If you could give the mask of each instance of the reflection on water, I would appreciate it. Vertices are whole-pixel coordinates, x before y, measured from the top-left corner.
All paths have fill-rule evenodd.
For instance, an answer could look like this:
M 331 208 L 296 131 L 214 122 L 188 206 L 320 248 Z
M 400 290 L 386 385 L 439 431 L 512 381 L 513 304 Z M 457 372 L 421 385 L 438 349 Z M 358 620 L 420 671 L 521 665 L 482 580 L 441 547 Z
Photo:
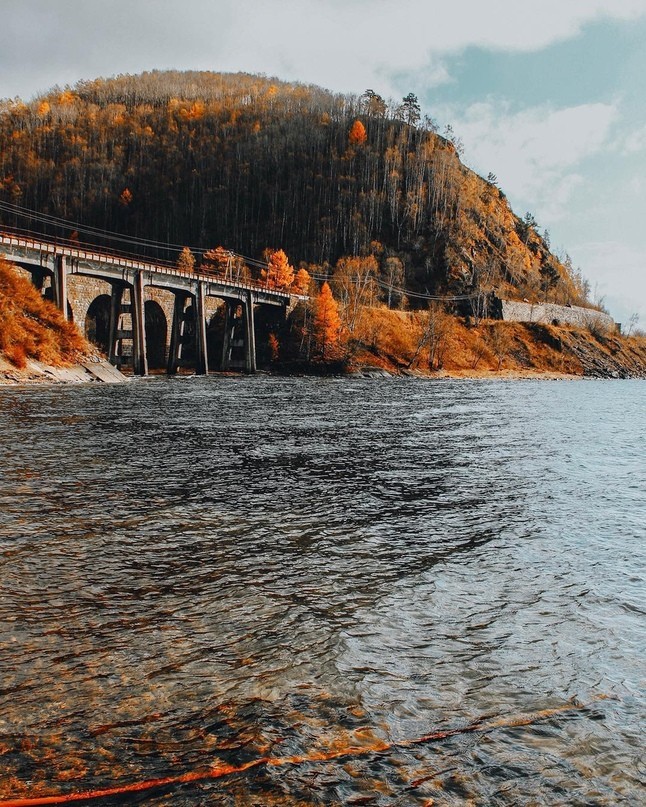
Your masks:
M 212 377 L 134 382 L 124 387 L 9 390 L 0 392 L 0 793 L 3 797 L 74 792 L 209 769 L 215 763 L 242 765 L 261 756 L 284 757 L 403 742 L 431 731 L 465 725 L 482 716 L 516 715 L 610 694 L 614 699 L 539 723 L 448 737 L 441 742 L 290 766 L 261 766 L 239 774 L 105 800 L 102 804 L 431 804 L 634 804 L 640 801 L 643 664 L 644 382 L 430 382 Z

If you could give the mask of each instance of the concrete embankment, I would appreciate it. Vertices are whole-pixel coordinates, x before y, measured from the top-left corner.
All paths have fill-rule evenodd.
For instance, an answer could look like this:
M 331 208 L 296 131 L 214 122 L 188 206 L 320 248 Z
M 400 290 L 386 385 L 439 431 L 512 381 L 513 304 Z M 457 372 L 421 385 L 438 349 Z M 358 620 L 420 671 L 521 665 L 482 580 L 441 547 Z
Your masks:
M 77 364 L 66 367 L 54 367 L 32 360 L 28 360 L 24 368 L 18 369 L 0 356 L 0 385 L 52 384 L 107 383 L 123 383 L 128 380 L 122 373 L 105 360 L 94 358 L 89 358 Z

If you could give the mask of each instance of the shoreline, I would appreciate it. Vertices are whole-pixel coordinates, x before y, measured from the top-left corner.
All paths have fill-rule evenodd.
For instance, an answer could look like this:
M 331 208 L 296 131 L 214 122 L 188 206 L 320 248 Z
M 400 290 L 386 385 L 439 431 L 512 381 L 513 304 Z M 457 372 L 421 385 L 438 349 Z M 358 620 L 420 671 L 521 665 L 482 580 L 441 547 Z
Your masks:
M 362 366 L 342 373 L 334 372 L 324 373 L 283 372 L 272 370 L 261 370 L 258 374 L 281 378 L 296 377 L 331 377 L 364 380 L 408 378 L 431 381 L 460 380 L 483 381 L 568 381 L 598 379 L 613 380 L 633 380 L 645 377 L 637 375 L 598 376 L 551 371 L 510 369 L 493 370 L 483 369 L 457 369 L 433 371 L 413 370 L 397 372 L 374 366 Z M 85 361 L 63 367 L 54 367 L 30 360 L 24 369 L 17 368 L 0 356 L 0 387 L 35 387 L 48 385 L 109 384 L 121 384 L 130 382 L 133 376 L 123 374 L 106 360 L 90 357 Z M 214 376 L 231 377 L 232 373 L 210 373 Z M 179 378 L 193 378 L 194 374 L 181 374 Z M 168 378 L 165 374 L 148 376 L 150 377 Z M 234 377 L 245 377 L 243 372 Z
M 49 365 L 33 360 L 27 360 L 25 368 L 18 368 L 0 355 L 0 387 L 7 387 L 80 384 L 95 383 L 112 384 L 125 383 L 128 379 L 118 369 L 103 359 L 95 356 L 88 356 L 74 364 L 57 367 Z

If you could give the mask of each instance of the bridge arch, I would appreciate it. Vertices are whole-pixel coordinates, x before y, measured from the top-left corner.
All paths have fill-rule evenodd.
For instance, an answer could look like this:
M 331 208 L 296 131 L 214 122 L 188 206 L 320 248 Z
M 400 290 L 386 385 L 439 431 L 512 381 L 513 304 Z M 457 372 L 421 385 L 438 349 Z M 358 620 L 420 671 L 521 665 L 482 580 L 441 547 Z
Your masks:
M 168 329 L 167 318 L 160 304 L 152 300 L 147 300 L 144 305 L 146 344 L 146 353 L 149 370 L 161 370 L 166 368 L 166 352 Z
M 109 354 L 110 310 L 111 312 L 111 297 L 107 294 L 101 294 L 95 298 L 90 304 L 85 317 L 84 328 L 85 334 L 87 339 L 101 349 L 104 353 Z

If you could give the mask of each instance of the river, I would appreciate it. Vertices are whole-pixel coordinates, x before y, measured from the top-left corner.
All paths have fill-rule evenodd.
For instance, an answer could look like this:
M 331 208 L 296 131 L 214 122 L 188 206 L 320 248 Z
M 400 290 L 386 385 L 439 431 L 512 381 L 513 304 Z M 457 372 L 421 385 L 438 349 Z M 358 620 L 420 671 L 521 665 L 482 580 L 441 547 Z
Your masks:
M 0 389 L 0 794 L 4 799 L 106 789 L 170 776 L 181 781 L 88 802 L 99 805 L 607 805 L 644 803 L 644 559 L 646 422 L 644 381 L 501 381 L 390 379 L 224 378 L 136 379 L 127 385 Z M 476 729 L 410 744 L 428 733 L 469 727 Z M 245 767 L 249 769 L 214 778 L 215 766 Z

